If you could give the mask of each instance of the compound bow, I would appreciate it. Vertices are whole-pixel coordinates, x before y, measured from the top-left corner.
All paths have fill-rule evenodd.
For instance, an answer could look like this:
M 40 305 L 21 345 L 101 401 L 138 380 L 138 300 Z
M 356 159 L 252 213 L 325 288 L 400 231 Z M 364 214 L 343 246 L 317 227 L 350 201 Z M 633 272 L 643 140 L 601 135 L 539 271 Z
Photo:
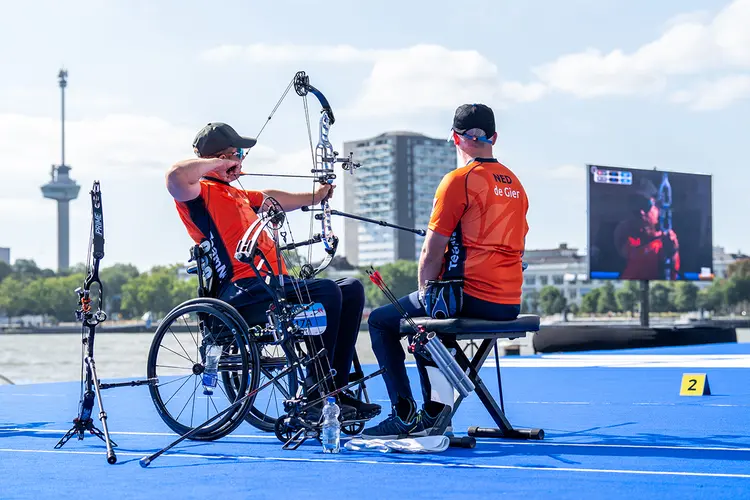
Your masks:
M 335 122 L 335 116 L 328 100 L 320 90 L 310 84 L 309 77 L 304 71 L 299 71 L 295 75 L 268 117 L 260 131 L 255 137 L 258 138 L 292 87 L 298 96 L 303 97 L 303 102 L 313 165 L 311 171 L 313 180 L 313 193 L 316 182 L 323 184 L 331 184 L 336 177 L 333 166 L 337 163 L 341 163 L 342 169 L 351 173 L 354 169 L 359 168 L 360 164 L 353 161 L 353 152 L 344 158 L 339 158 L 339 154 L 334 150 L 329 138 L 330 128 Z M 333 231 L 331 219 L 331 210 L 327 196 L 319 202 L 322 214 L 314 217 L 311 212 L 310 225 L 310 237 L 307 241 L 291 245 L 287 249 L 323 241 L 326 256 L 316 268 L 309 264 L 312 256 L 312 250 L 309 246 L 307 263 L 303 265 L 300 271 L 300 278 L 305 279 L 313 278 L 329 266 L 335 256 L 339 243 L 339 239 Z M 321 106 L 321 115 L 319 121 L 318 145 L 313 148 L 308 106 L 306 98 L 308 94 L 314 95 L 318 100 Z M 318 235 L 313 235 L 313 219 L 321 220 L 321 231 Z M 269 176 L 285 176 L 282 174 L 255 174 Z M 314 196 L 309 205 L 315 205 Z

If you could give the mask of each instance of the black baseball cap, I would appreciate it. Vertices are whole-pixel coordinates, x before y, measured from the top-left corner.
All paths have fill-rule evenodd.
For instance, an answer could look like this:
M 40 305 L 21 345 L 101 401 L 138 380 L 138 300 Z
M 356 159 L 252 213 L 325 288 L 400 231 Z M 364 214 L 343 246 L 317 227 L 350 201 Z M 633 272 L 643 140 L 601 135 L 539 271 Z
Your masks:
M 232 127 L 225 123 L 219 122 L 210 122 L 198 132 L 193 142 L 193 146 L 197 151 L 200 156 L 205 157 L 214 155 L 219 152 L 231 147 L 238 148 L 251 148 L 257 143 L 257 139 L 240 136 Z
M 459 134 L 463 134 L 470 130 L 475 128 L 480 129 L 485 133 L 487 140 L 495 134 L 495 121 L 494 114 L 491 108 L 483 104 L 465 104 L 457 107 L 454 117 L 452 129 Z

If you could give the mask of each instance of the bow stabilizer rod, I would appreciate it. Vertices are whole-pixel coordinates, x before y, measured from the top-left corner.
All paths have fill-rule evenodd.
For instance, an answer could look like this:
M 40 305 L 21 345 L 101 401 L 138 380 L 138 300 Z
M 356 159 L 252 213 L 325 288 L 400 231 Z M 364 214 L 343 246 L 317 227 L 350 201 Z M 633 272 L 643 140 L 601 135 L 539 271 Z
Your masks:
M 377 220 L 339 211 L 331 208 L 330 214 L 346 217 L 362 221 L 396 229 L 414 233 L 421 236 L 426 236 L 426 231 L 422 229 L 411 228 L 390 223 L 381 220 Z M 318 212 L 322 210 L 308 207 L 301 207 L 301 210 L 307 212 Z M 320 218 L 322 214 L 315 214 L 316 219 Z

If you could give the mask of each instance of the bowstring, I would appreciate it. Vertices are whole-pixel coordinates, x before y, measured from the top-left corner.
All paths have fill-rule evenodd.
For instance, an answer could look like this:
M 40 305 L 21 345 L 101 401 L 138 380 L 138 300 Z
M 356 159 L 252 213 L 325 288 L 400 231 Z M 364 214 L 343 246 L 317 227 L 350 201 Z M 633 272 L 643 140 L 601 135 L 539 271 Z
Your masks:
M 290 82 L 280 98 L 277 102 L 275 106 L 272 110 L 267 119 L 263 125 L 260 130 L 256 135 L 256 141 L 259 137 L 272 118 L 275 113 L 282 103 L 288 93 L 293 86 L 295 79 L 294 81 L 294 77 Z
M 86 266 L 86 273 L 92 273 L 93 244 L 94 232 L 93 200 L 92 200 L 92 214 L 90 224 L 90 236 L 87 255 Z M 85 346 L 83 342 L 81 342 L 81 370 L 80 393 L 79 397 L 82 405 L 84 390 L 84 380 L 86 376 L 85 369 Z M 86 326 L 82 323 L 81 338 L 83 341 L 86 331 Z M 87 279 L 85 276 L 84 281 L 84 286 Z
M 280 252 L 282 261 L 293 279 L 291 281 L 293 291 L 300 305 L 304 305 L 306 302 L 302 294 L 302 288 L 303 286 L 308 303 L 312 303 L 312 299 L 307 282 L 308 281 L 301 278 L 301 273 L 302 265 L 311 263 L 312 259 L 312 244 L 308 245 L 307 262 L 302 262 L 299 252 L 297 248 L 292 249 L 301 265 L 296 273 L 289 271 L 295 267 L 290 265 L 290 261 L 286 253 L 289 250 Z M 316 154 L 313 142 L 309 113 L 309 108 L 306 95 L 302 96 L 308 139 L 311 155 L 313 170 L 317 170 Z M 260 136 L 287 95 L 293 86 L 295 79 L 293 78 L 272 110 L 267 119 L 256 136 L 256 140 Z M 311 194 L 311 202 L 310 206 L 314 206 L 315 197 L 316 180 L 313 175 Z M 311 212 L 309 228 L 309 234 L 311 238 L 314 231 L 314 213 Z M 295 242 L 288 219 L 285 215 L 285 221 L 291 242 Z M 278 236 L 275 233 L 272 238 L 278 249 L 279 243 Z M 237 179 L 246 197 L 247 199 L 247 192 L 239 179 Z M 277 274 L 281 274 L 281 263 L 277 262 Z M 286 297 L 286 291 L 282 287 L 281 293 Z M 286 245 L 286 237 L 282 236 Z M 316 317 L 317 313 L 313 312 L 313 317 Z
M 306 95 L 303 97 L 303 104 L 308 137 L 310 148 L 313 171 L 317 170 L 315 151 L 313 144 L 312 134 L 309 116 L 309 109 Z M 314 206 L 315 196 L 316 180 L 312 179 L 311 202 L 310 206 Z M 312 237 L 314 229 L 314 213 L 311 211 L 309 227 L 309 235 Z M 307 262 L 310 263 L 312 260 L 312 244 L 308 248 Z

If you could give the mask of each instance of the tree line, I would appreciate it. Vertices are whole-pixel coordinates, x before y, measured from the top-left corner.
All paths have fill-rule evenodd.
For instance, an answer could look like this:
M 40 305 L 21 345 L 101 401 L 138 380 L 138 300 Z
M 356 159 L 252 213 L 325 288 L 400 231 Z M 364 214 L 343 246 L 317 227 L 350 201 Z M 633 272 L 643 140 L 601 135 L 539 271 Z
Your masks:
M 0 312 L 10 319 L 26 315 L 38 315 L 46 317 L 52 322 L 66 322 L 75 321 L 75 311 L 79 305 L 75 290 L 82 285 L 87 273 L 84 265 L 79 264 L 59 274 L 49 269 L 40 269 L 33 260 L 17 259 L 12 266 L 0 261 Z M 99 270 L 104 293 L 104 309 L 110 317 L 126 319 L 138 318 L 150 311 L 160 317 L 170 311 L 174 306 L 197 295 L 197 278 L 193 275 L 186 280 L 179 277 L 178 270 L 182 265 L 158 266 L 141 274 L 135 266 L 128 264 L 116 264 Z M 91 292 L 95 298 L 98 293 L 98 285 L 93 285 Z
M 750 258 L 734 262 L 728 266 L 726 278 L 715 279 L 708 287 L 699 288 L 695 283 L 688 281 L 669 282 L 657 281 L 649 283 L 649 311 L 655 313 L 691 312 L 701 310 L 721 314 L 747 310 L 750 299 Z M 568 301 L 559 288 L 547 285 L 538 292 L 524 294 L 521 312 L 529 312 L 547 315 L 558 314 L 566 311 L 573 314 L 594 314 L 627 313 L 634 315 L 639 310 L 641 297 L 640 283 L 635 281 L 626 281 L 622 287 L 617 290 L 611 281 L 592 289 L 582 297 L 580 305 Z
M 81 263 L 62 273 L 38 267 L 33 260 L 18 259 L 12 266 L 0 261 L 0 313 L 11 318 L 27 315 L 41 315 L 54 322 L 67 322 L 75 320 L 74 312 L 77 307 L 75 289 L 81 286 L 87 271 Z M 104 308 L 110 317 L 126 319 L 140 318 L 145 312 L 151 312 L 159 319 L 180 303 L 197 296 L 197 278 L 180 276 L 182 265 L 158 266 L 142 273 L 131 264 L 115 264 L 100 270 L 100 278 L 104 287 Z M 702 309 L 720 314 L 746 308 L 750 299 L 750 259 L 735 262 L 729 266 L 726 278 L 717 279 L 708 287 L 700 289 L 692 282 L 651 282 L 649 291 L 650 310 L 655 313 L 696 311 Z M 640 286 L 638 282 L 627 281 L 619 290 L 610 282 L 592 289 L 582 297 L 580 306 L 567 299 L 561 288 L 549 285 L 538 291 L 524 292 L 521 307 L 522 312 L 550 315 L 565 311 L 576 314 L 636 313 L 640 302 Z M 398 298 L 415 290 L 417 279 L 417 262 L 401 260 L 377 267 L 385 282 Z M 353 272 L 365 286 L 366 308 L 373 308 L 390 303 L 383 292 L 370 281 L 364 268 Z M 301 262 L 290 262 L 290 267 L 297 268 Z M 318 277 L 325 277 L 332 274 L 326 271 Z

